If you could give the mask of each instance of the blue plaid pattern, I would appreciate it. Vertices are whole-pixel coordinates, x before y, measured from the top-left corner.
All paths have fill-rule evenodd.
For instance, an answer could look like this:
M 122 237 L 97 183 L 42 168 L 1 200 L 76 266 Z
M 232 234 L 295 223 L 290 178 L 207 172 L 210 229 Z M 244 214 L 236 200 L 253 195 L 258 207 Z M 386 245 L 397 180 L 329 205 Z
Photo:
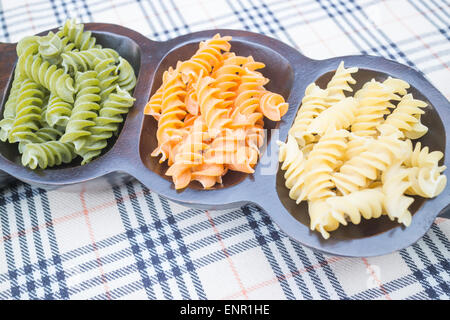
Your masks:
M 75 186 L 52 191 L 47 191 L 17 182 L 0 191 L 0 299 L 347 299 L 450 299 L 450 221 L 438 218 L 432 228 L 419 242 L 408 248 L 386 256 L 363 259 L 334 257 L 313 251 L 288 238 L 265 213 L 252 205 L 232 210 L 210 211 L 191 209 L 170 202 L 147 189 L 135 180 L 122 185 Z M 265 34 L 280 39 L 311 57 L 318 59 L 341 55 L 364 53 L 383 56 L 411 66 L 420 71 L 448 98 L 450 94 L 449 74 L 450 56 L 450 6 L 446 0 L 421 1 L 417 0 L 349 0 L 294 0 L 190 1 L 96 0 L 69 1 L 53 0 L 18 1 L 4 0 L 0 2 L 0 41 L 13 42 L 24 36 L 61 25 L 70 16 L 84 22 L 108 22 L 122 24 L 156 40 L 166 40 L 185 33 L 214 28 L 244 29 Z

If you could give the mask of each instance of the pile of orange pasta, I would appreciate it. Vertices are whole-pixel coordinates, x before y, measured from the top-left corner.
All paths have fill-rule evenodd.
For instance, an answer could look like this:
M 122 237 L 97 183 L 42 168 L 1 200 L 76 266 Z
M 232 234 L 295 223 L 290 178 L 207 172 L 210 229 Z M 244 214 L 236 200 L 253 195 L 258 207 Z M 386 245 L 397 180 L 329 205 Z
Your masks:
M 263 63 L 255 61 L 251 56 L 247 57 L 239 56 L 231 51 L 230 36 L 221 37 L 218 33 L 211 39 L 201 42 L 197 51 L 188 61 L 178 61 L 175 69 L 171 67 L 163 74 L 162 85 L 153 95 L 145 108 L 144 113 L 153 116 L 158 122 L 157 136 L 158 146 L 150 156 L 161 156 L 160 162 L 167 161 L 169 168 L 165 174 L 172 177 L 176 189 L 186 188 L 193 180 L 200 182 L 204 188 L 211 188 L 217 183 L 222 183 L 222 177 L 230 170 L 252 173 L 259 157 L 259 149 L 264 141 L 263 116 L 278 122 L 288 109 L 288 105 L 281 95 L 268 91 L 263 87 L 270 81 L 256 70 L 266 67 Z

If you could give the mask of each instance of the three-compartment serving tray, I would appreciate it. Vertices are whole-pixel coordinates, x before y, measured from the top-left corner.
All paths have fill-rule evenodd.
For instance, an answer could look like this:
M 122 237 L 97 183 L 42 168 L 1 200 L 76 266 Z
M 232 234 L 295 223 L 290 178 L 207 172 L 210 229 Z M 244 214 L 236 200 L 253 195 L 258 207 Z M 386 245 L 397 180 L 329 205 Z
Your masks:
M 209 30 L 189 34 L 164 42 L 155 42 L 132 30 L 114 24 L 87 23 L 84 29 L 92 31 L 98 43 L 114 49 L 131 63 L 137 76 L 137 82 L 133 95 L 136 99 L 125 120 L 119 135 L 99 158 L 86 165 L 76 163 L 43 170 L 31 170 L 21 165 L 16 145 L 0 142 L 0 180 L 5 182 L 12 177 L 36 186 L 51 188 L 87 182 L 104 176 L 127 175 L 134 177 L 151 190 L 180 204 L 205 209 L 223 209 L 253 203 L 266 212 L 287 235 L 305 245 L 329 254 L 355 257 L 383 255 L 407 247 L 423 236 L 438 215 L 450 216 L 450 182 L 441 195 L 433 199 L 416 198 L 411 210 L 415 214 L 409 228 L 403 227 L 384 216 L 378 219 L 364 220 L 360 224 L 342 227 L 333 232 L 330 239 L 324 241 L 320 234 L 309 229 L 309 218 L 305 203 L 299 206 L 289 198 L 283 175 L 277 164 L 278 150 L 276 140 L 285 140 L 301 102 L 306 86 L 313 82 L 324 88 L 341 60 L 347 67 L 356 66 L 361 70 L 354 76 L 357 81 L 355 90 L 371 79 L 383 80 L 390 76 L 403 79 L 411 84 L 410 92 L 416 97 L 429 103 L 421 120 L 429 128 L 429 132 L 420 140 L 432 150 L 440 150 L 445 153 L 444 164 L 450 168 L 450 139 L 446 137 L 450 129 L 450 102 L 418 72 L 409 67 L 380 57 L 368 56 L 343 56 L 319 61 L 306 57 L 293 48 L 275 39 L 259 34 L 236 30 Z M 270 79 L 267 89 L 283 95 L 291 107 L 280 122 L 266 121 L 267 142 L 261 150 L 263 159 L 271 159 L 276 165 L 272 171 L 260 160 L 253 175 L 231 172 L 224 176 L 223 183 L 210 190 L 203 190 L 195 182 L 182 191 L 175 190 L 170 178 L 164 175 L 168 165 L 149 155 L 157 145 L 156 137 L 157 121 L 143 114 L 143 110 L 150 97 L 160 85 L 163 72 L 170 66 L 175 66 L 177 61 L 189 58 L 196 50 L 200 41 L 210 38 L 217 33 L 232 36 L 232 50 L 240 55 L 251 55 L 257 60 L 265 63 L 264 75 Z M 15 44 L 0 44 L 0 100 L 2 107 L 8 96 L 16 60 Z

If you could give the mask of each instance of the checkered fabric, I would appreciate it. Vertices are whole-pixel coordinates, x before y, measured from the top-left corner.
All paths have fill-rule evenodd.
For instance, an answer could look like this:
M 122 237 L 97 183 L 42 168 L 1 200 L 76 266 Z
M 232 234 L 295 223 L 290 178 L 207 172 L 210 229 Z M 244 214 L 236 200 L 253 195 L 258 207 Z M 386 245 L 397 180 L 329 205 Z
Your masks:
M 450 221 L 438 218 L 423 239 L 409 248 L 385 256 L 370 258 L 340 258 L 313 251 L 288 238 L 265 213 L 252 206 L 220 211 L 208 211 L 191 209 L 169 202 L 133 180 L 115 187 L 79 186 L 53 191 L 46 191 L 18 182 L 0 191 L 0 299 L 338 299 L 450 299 Z M 388 0 L 384 1 L 366 0 L 243 0 L 237 1 L 191 0 L 147 1 L 134 0 L 30 1 L 2 0 L 0 4 L 0 41 L 13 42 L 25 36 L 61 25 L 69 17 L 75 17 L 82 22 L 107 22 L 120 24 L 138 31 L 154 40 L 164 40 L 195 31 L 216 28 L 243 29 L 266 34 L 286 42 L 308 56 L 318 59 L 342 55 L 363 53 L 382 56 L 409 65 L 422 72 L 448 98 L 450 94 L 450 9 L 448 0 Z

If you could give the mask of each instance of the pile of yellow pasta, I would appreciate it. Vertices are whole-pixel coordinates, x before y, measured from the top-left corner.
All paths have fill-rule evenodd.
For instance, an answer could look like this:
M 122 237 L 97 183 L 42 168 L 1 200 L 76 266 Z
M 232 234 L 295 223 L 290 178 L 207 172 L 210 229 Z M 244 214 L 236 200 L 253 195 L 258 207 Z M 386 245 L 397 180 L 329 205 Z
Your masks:
M 170 67 L 163 75 L 162 86 L 153 94 L 143 113 L 153 116 L 158 122 L 157 136 L 158 146 L 151 156 L 161 156 L 160 162 L 168 161 L 169 168 L 165 174 L 172 177 L 176 189 L 186 188 L 192 180 L 199 181 L 205 189 L 222 182 L 222 177 L 229 169 L 253 174 L 259 155 L 259 149 L 264 141 L 263 116 L 278 122 L 287 111 L 288 105 L 281 95 L 268 91 L 263 87 L 270 81 L 256 70 L 265 67 L 263 63 L 254 61 L 252 57 L 239 56 L 231 52 L 230 37 L 217 34 L 211 39 L 201 42 L 197 51 L 189 60 L 178 62 L 175 68 Z
M 285 172 L 286 186 L 290 190 L 289 196 L 298 203 L 307 200 L 312 229 L 320 232 L 325 239 L 329 238 L 329 232 L 350 221 L 355 224 L 359 224 L 362 217 L 366 219 L 377 218 L 385 214 L 391 219 L 408 226 L 412 218 L 408 208 L 414 200 L 410 195 L 417 195 L 428 198 L 435 197 L 446 187 L 446 176 L 442 174 L 446 167 L 438 164 L 443 157 L 443 153 L 439 151 L 431 152 L 418 141 L 414 147 L 411 140 L 421 138 L 429 129 L 421 123 L 421 117 L 427 104 L 408 93 L 409 84 L 399 79 L 389 78 L 382 82 L 373 80 L 365 83 L 352 97 L 346 97 L 344 91 L 353 92 L 350 85 L 357 83 L 351 75 L 359 70 L 355 68 L 345 68 L 342 61 L 326 88 L 322 89 L 313 83 L 306 88 L 305 95 L 286 142 L 279 142 L 280 148 L 279 159 Z

